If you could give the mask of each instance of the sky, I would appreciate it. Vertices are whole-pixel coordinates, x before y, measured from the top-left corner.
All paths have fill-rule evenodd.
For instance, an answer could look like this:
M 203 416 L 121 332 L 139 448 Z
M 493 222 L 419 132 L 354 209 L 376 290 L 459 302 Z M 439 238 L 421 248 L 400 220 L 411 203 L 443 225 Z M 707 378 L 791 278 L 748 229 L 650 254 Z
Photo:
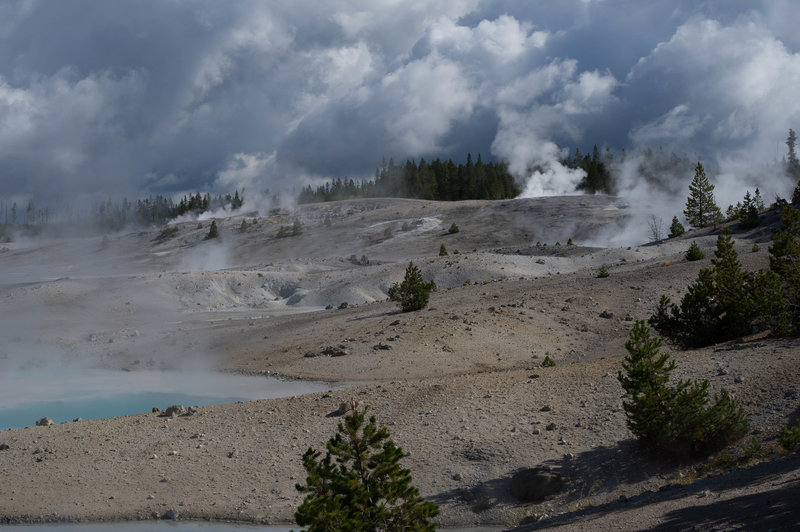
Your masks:
M 649 146 L 691 154 L 716 170 L 716 180 L 762 181 L 784 195 L 789 184 L 763 174 L 785 155 L 788 128 L 800 129 L 800 33 L 796 32 L 800 3 L 793 0 L 614 0 L 543 0 L 528 2 L 492 0 L 114 0 L 0 0 L 0 197 L 62 197 L 69 194 L 123 195 L 174 194 L 187 191 L 294 190 L 329 177 L 371 178 L 382 159 L 452 158 L 464 162 L 467 153 L 506 162 L 531 195 L 569 192 L 579 177 L 556 164 L 563 151 L 590 150 L 592 145 L 629 150 Z

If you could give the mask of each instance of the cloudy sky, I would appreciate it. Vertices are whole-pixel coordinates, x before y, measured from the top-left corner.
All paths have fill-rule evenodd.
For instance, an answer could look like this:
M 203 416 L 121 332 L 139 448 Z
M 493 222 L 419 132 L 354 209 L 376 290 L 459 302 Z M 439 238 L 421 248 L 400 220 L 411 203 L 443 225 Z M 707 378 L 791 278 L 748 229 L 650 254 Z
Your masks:
M 730 174 L 745 165 L 774 162 L 784 156 L 788 128 L 800 129 L 800 3 L 793 0 L 541 0 L 534 2 L 491 0 L 114 0 L 0 0 L 0 197 L 70 193 L 139 194 L 201 190 L 224 191 L 240 185 L 252 190 L 292 188 L 322 177 L 370 177 L 383 156 L 398 160 L 439 157 L 463 160 L 467 152 L 505 161 L 524 180 L 531 164 L 550 164 L 563 149 L 587 151 L 594 144 L 618 149 L 651 146 L 702 155 L 704 161 Z M 554 191 L 562 184 L 544 183 L 538 188 Z

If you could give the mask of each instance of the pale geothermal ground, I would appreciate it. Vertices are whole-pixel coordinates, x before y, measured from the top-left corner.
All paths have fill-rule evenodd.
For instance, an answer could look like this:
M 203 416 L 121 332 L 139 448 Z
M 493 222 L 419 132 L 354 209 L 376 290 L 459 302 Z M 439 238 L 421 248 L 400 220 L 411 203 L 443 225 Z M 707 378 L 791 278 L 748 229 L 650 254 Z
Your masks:
M 633 320 L 650 317 L 662 293 L 677 299 L 710 259 L 689 263 L 682 256 L 693 239 L 712 257 L 716 232 L 693 232 L 660 245 L 602 246 L 644 221 L 631 219 L 628 207 L 617 198 L 574 196 L 510 201 L 445 203 L 407 200 L 361 200 L 299 207 L 298 211 L 218 218 L 222 241 L 205 241 L 210 221 L 175 223 L 177 232 L 159 240 L 159 229 L 92 238 L 3 244 L 0 254 L 0 366 L 4 400 L 59 388 L 74 371 L 123 385 L 133 376 L 159 375 L 166 384 L 210 391 L 232 373 L 293 379 L 298 394 L 312 380 L 325 392 L 200 408 L 194 416 L 166 418 L 151 414 L 33 427 L 0 432 L 0 513 L 0 522 L 149 519 L 177 511 L 182 519 L 224 519 L 268 523 L 290 523 L 301 498 L 293 486 L 305 479 L 300 457 L 309 446 L 321 449 L 341 419 L 334 414 L 341 402 L 355 398 L 369 408 L 408 455 L 404 461 L 422 495 L 441 506 L 441 525 L 554 526 L 584 530 L 659 528 L 792 528 L 800 523 L 796 501 L 800 480 L 800 461 L 795 457 L 776 458 L 776 432 L 798 416 L 800 341 L 754 338 L 687 352 L 665 346 L 678 363 L 677 377 L 709 379 L 713 390 L 728 389 L 745 408 L 756 437 L 771 451 L 769 462 L 729 474 L 697 479 L 693 464 L 667 465 L 644 457 L 626 427 L 617 375 Z M 564 491 L 541 503 L 519 504 L 508 491 L 511 474 L 527 467 L 551 467 L 568 480 Z M 392 283 L 400 280 L 410 259 L 438 286 L 426 310 L 403 314 L 385 295 Z M 768 263 L 769 228 L 734 235 L 744 267 L 755 269 Z M 303 235 L 276 239 L 277 230 L 297 218 L 304 224 Z M 558 363 L 553 369 L 540 367 L 546 354 Z M 251 225 L 245 234 L 238 230 L 243 218 Z M 602 264 L 611 277 L 595 277 Z M 451 255 L 437 256 L 443 242 Z M 461 232 L 447 234 L 454 221 Z

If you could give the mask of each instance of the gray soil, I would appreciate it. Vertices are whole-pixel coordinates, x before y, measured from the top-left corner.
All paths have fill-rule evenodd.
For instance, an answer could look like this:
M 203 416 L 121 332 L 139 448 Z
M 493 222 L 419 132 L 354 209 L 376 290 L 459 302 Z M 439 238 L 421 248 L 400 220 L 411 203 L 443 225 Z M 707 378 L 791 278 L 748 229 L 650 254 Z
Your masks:
M 247 215 L 248 232 L 240 233 L 241 216 L 218 219 L 222 241 L 206 241 L 196 221 L 176 225 L 177 233 L 159 239 L 159 229 L 112 236 L 8 245 L 0 254 L 0 371 L 78 364 L 123 371 L 203 369 L 338 383 L 329 392 L 200 408 L 195 415 L 171 418 L 150 414 L 0 432 L 0 517 L 0 522 L 146 520 L 176 512 L 185 519 L 220 519 L 264 523 L 290 523 L 301 498 L 293 486 L 305 479 L 300 457 L 309 446 L 321 449 L 337 428 L 339 404 L 354 399 L 366 405 L 408 455 L 403 462 L 423 496 L 441 505 L 440 524 L 451 526 L 560 527 L 571 530 L 682 529 L 791 529 L 800 525 L 800 513 L 789 497 L 797 491 L 800 474 L 797 457 L 780 458 L 775 435 L 798 416 L 800 341 L 754 337 L 688 352 L 664 346 L 677 362 L 676 378 L 709 379 L 712 391 L 729 390 L 748 413 L 752 436 L 763 442 L 770 460 L 731 472 L 697 475 L 695 464 L 666 464 L 644 456 L 626 426 L 617 374 L 633 321 L 650 317 L 662 293 L 677 300 L 710 259 L 687 263 L 682 256 L 693 239 L 712 257 L 716 231 L 695 232 L 661 243 L 608 249 L 601 243 L 636 222 L 617 198 L 576 196 L 499 202 L 442 203 L 408 200 L 367 200 L 305 206 L 292 213 L 276 211 L 267 216 Z M 439 286 L 426 310 L 402 314 L 385 294 L 412 259 Z M 509 478 L 529 466 L 551 468 L 565 476 L 566 489 L 542 502 L 521 504 L 509 494 Z M 734 234 L 743 265 L 752 271 L 768 264 L 769 229 Z M 305 224 L 302 235 L 278 239 L 277 230 L 297 218 Z M 556 367 L 541 367 L 545 355 L 556 361 Z M 612 275 L 603 279 L 596 274 L 604 264 Z M 443 242 L 450 255 L 437 256 Z M 461 231 L 447 233 L 454 221 Z

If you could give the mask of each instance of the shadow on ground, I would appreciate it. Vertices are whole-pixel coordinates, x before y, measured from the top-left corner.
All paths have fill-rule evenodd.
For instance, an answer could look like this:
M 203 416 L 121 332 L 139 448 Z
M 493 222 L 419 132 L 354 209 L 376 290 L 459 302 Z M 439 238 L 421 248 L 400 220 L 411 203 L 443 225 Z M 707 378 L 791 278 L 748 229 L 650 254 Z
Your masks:
M 512 530 L 516 532 L 539 530 L 557 527 L 574 527 L 588 530 L 596 527 L 605 529 L 612 524 L 591 523 L 609 517 L 618 512 L 624 512 L 685 498 L 689 501 L 683 508 L 671 509 L 652 507 L 652 515 L 661 515 L 661 523 L 651 530 L 727 530 L 732 529 L 755 530 L 800 530 L 800 506 L 797 502 L 800 491 L 800 456 L 792 455 L 786 458 L 775 460 L 744 469 L 737 469 L 728 474 L 705 478 L 691 484 L 676 484 L 665 486 L 656 492 L 646 492 L 631 498 L 622 498 L 606 504 L 523 525 Z M 755 493 L 732 497 L 722 498 L 728 492 L 757 484 L 770 486 Z M 626 521 L 627 527 L 623 525 L 620 529 L 642 529 L 634 523 Z

